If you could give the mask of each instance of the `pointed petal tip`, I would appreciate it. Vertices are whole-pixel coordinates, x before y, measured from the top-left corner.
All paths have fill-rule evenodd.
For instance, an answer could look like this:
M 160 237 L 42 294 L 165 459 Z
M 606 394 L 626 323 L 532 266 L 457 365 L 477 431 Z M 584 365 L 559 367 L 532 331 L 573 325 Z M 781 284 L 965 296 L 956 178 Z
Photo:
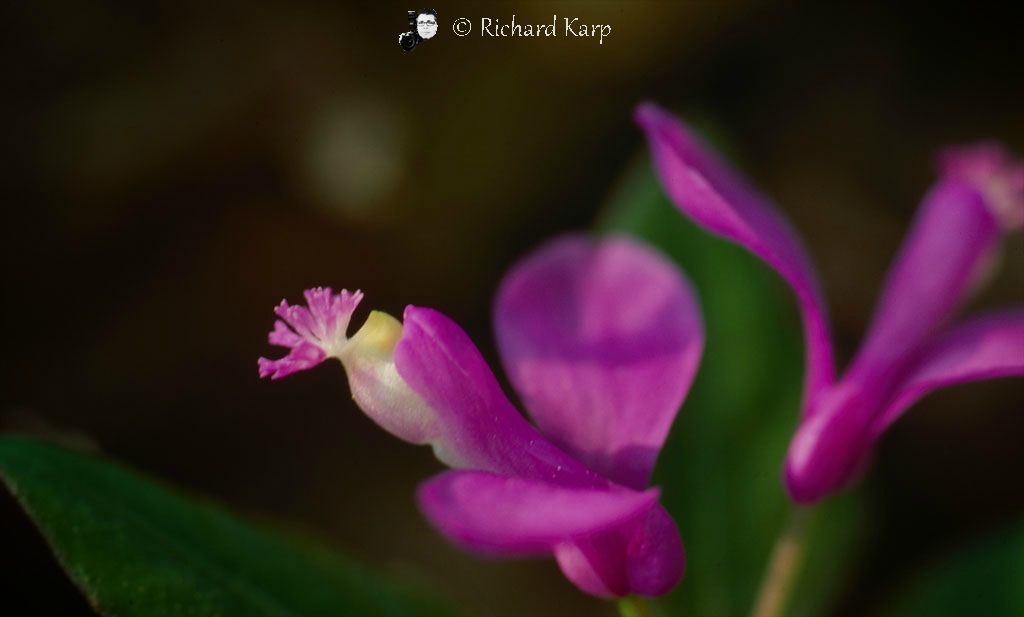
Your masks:
M 257 363 L 258 361 L 258 369 L 260 379 L 269 377 L 273 374 L 272 361 L 264 357 L 259 357 Z
M 652 101 L 643 101 L 634 108 L 633 119 L 636 124 L 645 134 L 649 140 L 655 140 L 659 143 L 674 139 L 673 135 L 683 135 L 685 139 L 692 139 L 688 136 L 689 129 L 682 119 L 678 117 L 664 107 Z

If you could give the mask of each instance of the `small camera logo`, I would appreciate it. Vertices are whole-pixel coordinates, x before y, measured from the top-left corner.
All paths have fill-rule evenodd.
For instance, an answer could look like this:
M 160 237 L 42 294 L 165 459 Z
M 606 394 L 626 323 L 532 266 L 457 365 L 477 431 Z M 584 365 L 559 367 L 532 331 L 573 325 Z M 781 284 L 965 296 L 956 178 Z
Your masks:
M 411 10 L 407 12 L 408 19 L 410 30 L 399 35 L 399 44 L 403 51 L 408 52 L 413 50 L 421 43 L 432 38 L 436 35 L 438 27 L 437 11 L 433 9 L 422 9 L 417 11 Z

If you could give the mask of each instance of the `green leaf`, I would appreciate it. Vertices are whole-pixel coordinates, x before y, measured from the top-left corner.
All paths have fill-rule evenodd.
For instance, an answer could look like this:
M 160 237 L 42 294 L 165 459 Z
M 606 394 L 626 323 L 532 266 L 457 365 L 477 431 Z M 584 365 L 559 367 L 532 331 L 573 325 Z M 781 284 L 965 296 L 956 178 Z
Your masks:
M 780 480 L 785 450 L 798 418 L 803 376 L 803 339 L 794 299 L 777 275 L 746 251 L 700 230 L 669 203 L 646 159 L 638 162 L 619 187 L 597 228 L 604 232 L 626 232 L 647 241 L 675 260 L 690 278 L 700 297 L 706 331 L 706 346 L 699 373 L 659 460 L 654 480 L 664 488 L 664 503 L 679 524 L 687 549 L 687 576 L 677 590 L 663 601 L 671 612 L 699 617 L 748 614 L 776 538 L 787 521 L 790 505 Z M 819 614 L 834 594 L 843 573 L 844 558 L 854 546 L 861 513 L 860 497 L 856 492 L 828 500 L 808 522 L 804 566 L 795 584 L 798 593 L 785 614 L 794 616 Z
M 307 542 L 253 527 L 214 505 L 199 502 L 115 464 L 28 439 L 0 437 L 0 477 L 43 534 L 65 570 L 99 613 L 116 616 L 227 616 L 414 615 L 442 613 L 437 606 L 370 575 L 360 567 Z
M 882 614 L 894 616 L 926 615 L 930 617 L 973 615 L 1024 615 L 1024 535 L 1024 522 L 991 535 L 978 543 L 956 552 L 943 562 L 928 568 L 908 587 L 901 590 L 891 604 Z

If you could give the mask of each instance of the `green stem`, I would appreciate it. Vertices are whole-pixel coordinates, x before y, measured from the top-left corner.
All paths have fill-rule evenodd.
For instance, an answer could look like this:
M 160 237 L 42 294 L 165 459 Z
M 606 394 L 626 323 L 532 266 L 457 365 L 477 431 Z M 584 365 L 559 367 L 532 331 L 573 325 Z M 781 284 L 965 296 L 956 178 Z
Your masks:
M 618 599 L 617 606 L 621 617 L 651 617 L 652 613 L 650 604 L 647 598 L 639 596 L 629 596 Z
M 786 609 L 805 555 L 807 532 L 814 510 L 810 509 L 795 508 L 791 510 L 787 525 L 777 540 L 774 548 L 751 614 L 754 617 L 781 617 Z

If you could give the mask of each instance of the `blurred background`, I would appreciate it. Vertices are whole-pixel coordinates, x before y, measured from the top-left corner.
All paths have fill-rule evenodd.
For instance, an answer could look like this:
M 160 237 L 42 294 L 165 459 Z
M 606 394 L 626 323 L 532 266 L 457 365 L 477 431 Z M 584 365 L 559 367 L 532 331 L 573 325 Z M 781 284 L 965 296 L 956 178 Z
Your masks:
M 828 297 L 841 360 L 848 359 L 866 327 L 883 275 L 933 174 L 932 156 L 943 145 L 995 136 L 1019 154 L 1024 150 L 1024 41 L 1018 23 L 993 6 L 957 8 L 719 2 L 438 3 L 439 35 L 408 54 L 395 45 L 411 3 L 223 3 L 155 0 L 150 2 L 33 2 L 3 8 L 3 218 L 0 259 L 6 351 L 0 361 L 0 429 L 49 435 L 89 445 L 127 464 L 249 516 L 298 528 L 379 570 L 437 588 L 473 614 L 608 614 L 612 607 L 582 595 L 561 577 L 553 561 L 484 561 L 448 546 L 421 518 L 411 497 L 417 483 L 440 468 L 428 449 L 409 447 L 376 428 L 351 402 L 342 371 L 335 363 L 274 383 L 257 380 L 256 357 L 277 354 L 265 343 L 274 304 L 316 284 L 365 290 L 365 306 L 399 315 L 408 302 L 438 308 L 462 324 L 498 369 L 489 320 L 491 296 L 503 272 L 529 249 L 558 231 L 587 229 L 644 146 L 630 114 L 638 101 L 653 98 L 711 131 L 741 168 L 781 205 L 806 240 Z M 1024 387 L 1008 380 L 958 388 L 925 400 L 886 437 L 869 475 L 865 542 L 832 607 L 835 614 L 870 612 L 897 578 L 924 566 L 974 534 L 1024 515 L 1019 479 L 1024 472 Z M 27 518 L 7 495 L 0 496 L 2 594 L 35 599 L 31 614 L 89 614 Z M 592 39 L 456 38 L 450 30 L 455 17 L 511 19 L 549 23 L 553 14 L 614 26 L 602 46 Z M 1010 237 L 997 273 L 971 309 L 1018 303 L 1024 298 L 1024 243 Z

